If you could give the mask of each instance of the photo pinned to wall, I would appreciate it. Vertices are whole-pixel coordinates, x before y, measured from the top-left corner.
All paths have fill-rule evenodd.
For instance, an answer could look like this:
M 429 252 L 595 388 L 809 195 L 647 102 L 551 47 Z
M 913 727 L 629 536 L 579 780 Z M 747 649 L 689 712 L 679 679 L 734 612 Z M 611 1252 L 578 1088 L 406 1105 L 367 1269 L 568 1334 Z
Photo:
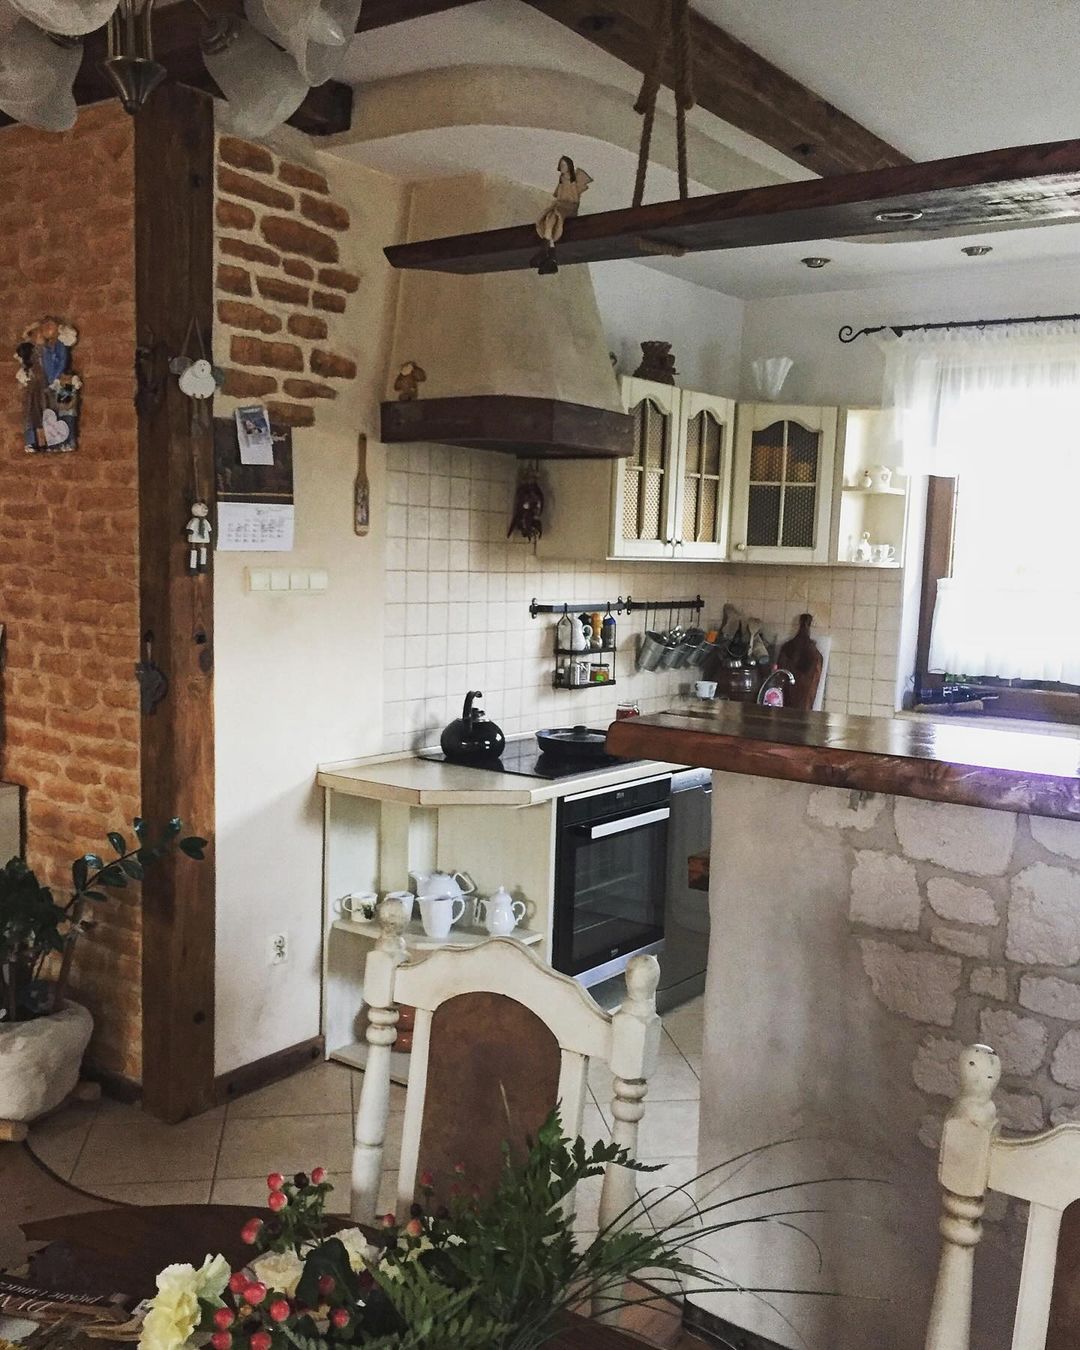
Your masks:
M 72 369 L 72 349 L 78 341 L 78 330 L 54 316 L 46 316 L 25 329 L 14 351 L 18 366 L 15 378 L 25 391 L 24 446 L 28 454 L 69 452 L 77 448 L 82 380 Z
M 220 551 L 291 551 L 293 547 L 295 518 L 291 428 L 267 422 L 271 451 L 270 462 L 249 462 L 242 456 L 239 415 L 234 419 L 214 418 L 214 455 L 217 504 L 216 549 Z
M 271 433 L 269 415 L 265 405 L 240 406 L 235 413 L 241 463 L 245 465 L 273 466 L 274 462 L 274 445 Z

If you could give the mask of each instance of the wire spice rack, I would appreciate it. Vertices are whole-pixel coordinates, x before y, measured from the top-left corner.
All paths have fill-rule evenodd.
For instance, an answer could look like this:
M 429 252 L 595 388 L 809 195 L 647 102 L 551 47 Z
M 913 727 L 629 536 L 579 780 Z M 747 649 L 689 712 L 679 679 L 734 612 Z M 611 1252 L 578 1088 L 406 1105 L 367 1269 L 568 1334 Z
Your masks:
M 555 663 L 552 679 L 553 687 L 564 689 L 615 686 L 615 659 L 617 651 L 617 639 L 606 645 L 590 646 L 588 650 L 573 650 L 559 647 L 556 636 L 553 652 Z M 621 614 L 667 611 L 670 618 L 685 610 L 698 615 L 706 604 L 700 594 L 693 598 L 646 600 L 618 596 L 615 602 L 576 601 L 542 602 L 534 598 L 530 604 L 530 616 L 535 618 L 543 614 L 575 615 L 587 613 L 600 613 L 605 620 Z

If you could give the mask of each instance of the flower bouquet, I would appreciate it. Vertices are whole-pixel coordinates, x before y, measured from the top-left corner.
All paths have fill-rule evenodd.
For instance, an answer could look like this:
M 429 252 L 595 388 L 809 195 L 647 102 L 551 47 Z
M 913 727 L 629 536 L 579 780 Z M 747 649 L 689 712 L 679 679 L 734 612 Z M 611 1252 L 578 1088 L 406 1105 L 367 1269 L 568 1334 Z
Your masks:
M 459 1163 L 444 1203 L 436 1202 L 436 1177 L 420 1173 L 420 1198 L 405 1215 L 384 1214 L 377 1230 L 365 1231 L 326 1217 L 325 1204 L 331 1188 L 321 1167 L 288 1180 L 278 1172 L 268 1176 L 270 1219 L 250 1218 L 240 1235 L 256 1252 L 246 1268 L 232 1273 L 222 1257 L 207 1258 L 202 1267 L 170 1266 L 158 1276 L 158 1290 L 143 1321 L 140 1350 L 176 1350 L 207 1343 L 214 1350 L 531 1350 L 552 1340 L 566 1327 L 566 1313 L 600 1307 L 607 1313 L 636 1302 L 655 1302 L 659 1293 L 738 1288 L 734 1281 L 692 1264 L 695 1241 L 733 1225 L 779 1218 L 789 1227 L 793 1211 L 708 1223 L 706 1216 L 746 1196 L 732 1196 L 703 1208 L 688 1200 L 686 1212 L 669 1225 L 654 1223 L 652 1212 L 672 1191 L 647 1190 L 609 1227 L 579 1247 L 571 1198 L 577 1185 L 615 1163 L 643 1173 L 659 1170 L 635 1161 L 616 1144 L 567 1141 L 553 1112 L 520 1162 L 504 1144 L 505 1165 L 494 1193 L 486 1200 L 466 1184 L 465 1169 Z M 646 1269 L 651 1288 L 626 1282 Z

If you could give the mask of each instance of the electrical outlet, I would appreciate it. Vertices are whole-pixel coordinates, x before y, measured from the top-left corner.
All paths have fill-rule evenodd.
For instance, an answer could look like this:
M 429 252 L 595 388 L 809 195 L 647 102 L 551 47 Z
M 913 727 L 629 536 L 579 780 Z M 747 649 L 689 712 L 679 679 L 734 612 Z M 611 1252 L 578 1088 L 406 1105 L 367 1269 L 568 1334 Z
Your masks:
M 289 957 L 289 949 L 288 934 L 284 932 L 270 934 L 268 941 L 268 965 L 274 965 L 286 963 Z

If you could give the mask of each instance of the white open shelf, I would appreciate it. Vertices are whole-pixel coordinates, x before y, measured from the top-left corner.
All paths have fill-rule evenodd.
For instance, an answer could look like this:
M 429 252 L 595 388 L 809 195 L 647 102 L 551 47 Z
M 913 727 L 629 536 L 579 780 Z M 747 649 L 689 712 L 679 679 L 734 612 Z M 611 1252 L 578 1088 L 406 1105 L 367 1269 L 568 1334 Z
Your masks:
M 841 490 L 846 493 L 852 493 L 867 496 L 887 496 L 902 497 L 906 496 L 907 489 L 903 487 L 869 488 L 859 485 L 844 485 Z
M 472 947 L 492 937 L 486 930 L 470 927 L 453 928 L 446 939 L 428 937 L 419 920 L 413 920 L 403 931 L 402 935 L 408 947 L 415 950 L 428 950 L 445 947 Z M 338 918 L 332 925 L 335 930 L 365 937 L 371 941 L 377 941 L 381 934 L 380 926 L 375 921 L 356 921 Z M 534 945 L 542 941 L 542 933 L 519 927 L 507 936 L 526 945 Z

